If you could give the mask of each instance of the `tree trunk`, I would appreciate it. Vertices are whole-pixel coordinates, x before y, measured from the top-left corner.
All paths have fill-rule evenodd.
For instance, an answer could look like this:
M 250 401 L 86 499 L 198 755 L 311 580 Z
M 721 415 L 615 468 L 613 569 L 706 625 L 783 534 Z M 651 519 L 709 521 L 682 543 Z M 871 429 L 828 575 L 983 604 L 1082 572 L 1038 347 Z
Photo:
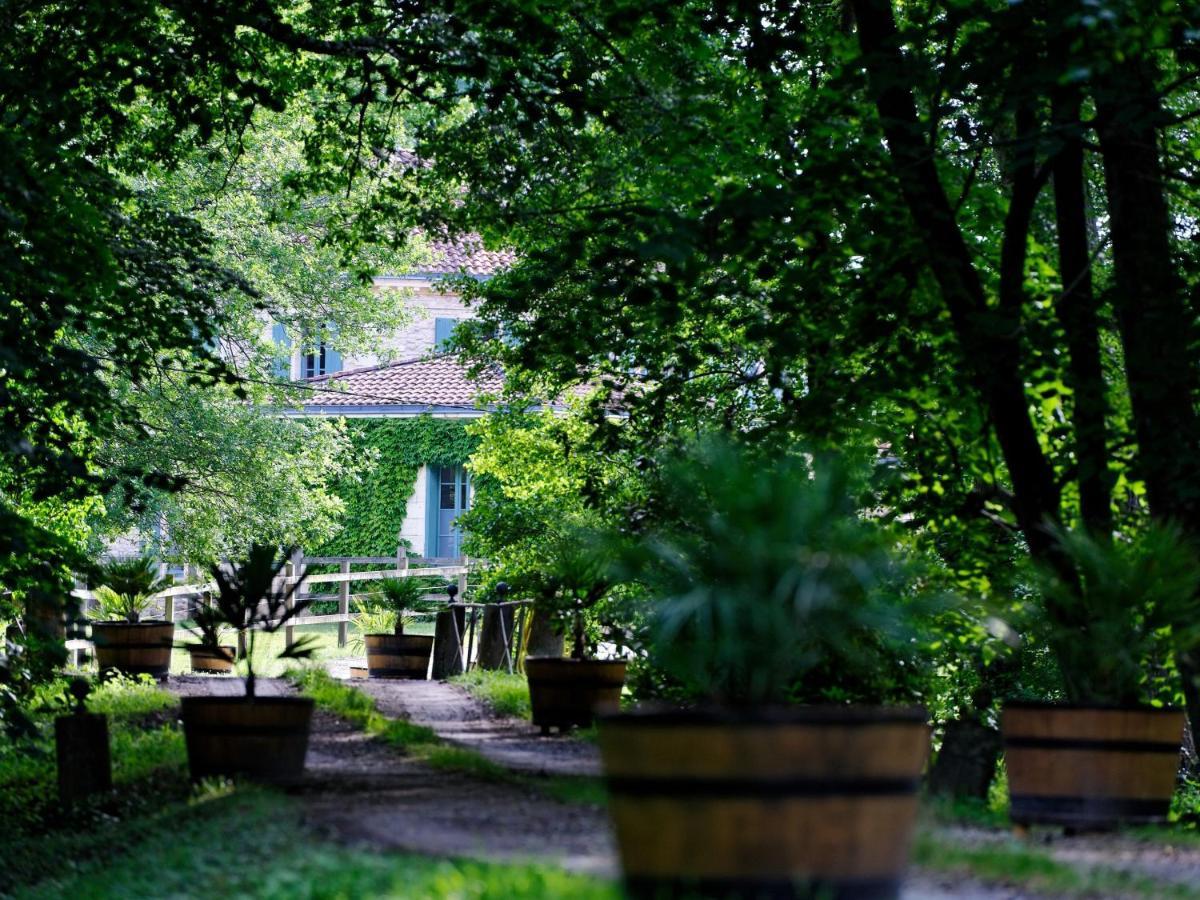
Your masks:
M 1194 405 L 1197 395 L 1197 375 L 1192 349 L 1194 328 L 1171 244 L 1173 224 L 1165 193 L 1158 146 L 1158 132 L 1164 116 L 1156 88 L 1157 74 L 1150 59 L 1139 56 L 1111 66 L 1095 90 L 1099 136 L 1103 157 L 1114 259 L 1114 302 L 1121 337 L 1138 449 L 1137 468 L 1145 483 L 1150 510 L 1155 519 L 1178 522 L 1191 535 L 1200 539 L 1200 459 L 1194 451 L 1200 441 L 1200 429 Z M 1178 659 L 1192 730 L 1200 723 L 1200 654 L 1182 653 Z
M 1012 484 L 1016 519 L 1034 556 L 1062 564 L 1046 524 L 1059 521 L 1060 494 L 1032 423 L 1020 365 L 1019 304 L 997 311 L 989 309 L 980 278 L 938 174 L 933 151 L 917 114 L 906 61 L 901 54 L 891 0 L 853 0 L 858 36 L 871 94 L 880 116 L 899 187 L 929 254 L 928 260 L 950 314 L 973 383 L 988 408 Z M 1005 243 L 1027 241 L 1028 215 L 1023 228 L 1006 228 Z M 1004 249 L 1001 258 L 1014 259 L 1011 248 Z
M 928 788 L 931 793 L 986 800 L 1002 747 L 1001 733 L 971 718 L 952 720 L 945 727 L 941 748 L 929 771 Z
M 1080 121 L 1081 95 L 1074 86 L 1059 87 L 1052 97 L 1052 118 L 1060 145 L 1053 157 L 1053 177 L 1056 227 L 1063 291 L 1055 310 L 1065 333 L 1069 355 L 1068 383 L 1073 393 L 1073 425 L 1082 523 L 1092 535 L 1108 537 L 1113 531 L 1112 500 L 1113 476 L 1109 469 L 1106 424 L 1107 405 L 1089 250 L 1084 171 L 1084 155 Z M 1069 42 L 1058 40 L 1053 51 L 1062 60 L 1069 58 Z

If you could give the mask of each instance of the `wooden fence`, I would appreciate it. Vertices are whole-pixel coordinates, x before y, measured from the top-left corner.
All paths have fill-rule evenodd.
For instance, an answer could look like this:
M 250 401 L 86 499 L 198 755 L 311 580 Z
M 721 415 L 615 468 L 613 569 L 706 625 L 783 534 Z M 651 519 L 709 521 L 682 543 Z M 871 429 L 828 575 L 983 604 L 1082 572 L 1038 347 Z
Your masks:
M 389 578 L 423 577 L 432 576 L 456 581 L 459 598 L 465 598 L 468 585 L 469 562 L 465 558 L 451 562 L 411 558 L 401 550 L 395 557 L 311 557 L 295 554 L 287 564 L 276 588 L 281 590 L 284 585 L 302 584 L 303 588 L 297 592 L 297 599 L 316 598 L 337 602 L 337 613 L 297 616 L 284 627 L 285 641 L 289 648 L 294 641 L 294 627 L 332 623 L 338 624 L 338 647 L 345 647 L 349 623 L 353 621 L 350 601 L 364 599 L 379 593 L 370 591 L 352 592 L 351 585 Z M 171 622 L 178 621 L 181 600 L 185 618 L 194 606 L 205 601 L 205 594 L 216 589 L 214 583 L 174 585 L 154 595 L 160 606 L 162 619 Z M 82 601 L 84 614 L 95 601 L 94 593 L 85 587 L 79 587 L 71 593 Z M 66 643 L 73 656 L 91 647 L 91 640 L 73 639 Z M 338 566 L 338 572 L 308 573 L 310 566 Z M 309 590 L 313 585 L 336 585 L 336 591 L 314 593 Z M 352 567 L 361 565 L 390 566 L 369 571 L 354 571 Z M 448 595 L 431 592 L 432 598 L 449 600 Z

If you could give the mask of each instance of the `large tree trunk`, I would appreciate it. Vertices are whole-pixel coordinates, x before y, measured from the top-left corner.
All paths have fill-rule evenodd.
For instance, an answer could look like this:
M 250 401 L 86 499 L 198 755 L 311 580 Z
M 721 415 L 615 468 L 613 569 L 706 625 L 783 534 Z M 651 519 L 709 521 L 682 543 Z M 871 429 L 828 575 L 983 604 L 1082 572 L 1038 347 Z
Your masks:
M 918 118 L 906 62 L 900 50 L 891 0 L 853 0 L 858 36 L 868 76 L 869 89 L 881 119 L 899 186 L 928 252 L 931 269 L 938 282 L 974 384 L 988 408 L 1012 484 L 1016 519 L 1035 557 L 1058 562 L 1055 545 L 1045 526 L 1059 519 L 1060 493 L 1033 426 L 1020 368 L 1019 303 L 1005 305 L 999 312 L 988 308 L 982 284 L 937 172 L 934 151 L 927 140 L 927 129 Z M 1028 215 L 1020 210 L 1025 222 L 1024 229 L 1013 227 L 1004 242 L 1027 241 Z M 1006 248 L 1001 257 L 1014 258 L 1012 248 Z M 1024 255 L 1016 254 L 1023 269 Z
M 1155 518 L 1176 522 L 1200 539 L 1200 458 L 1194 450 L 1200 443 L 1200 427 L 1194 405 L 1197 395 L 1197 372 L 1192 356 L 1193 326 L 1171 243 L 1173 224 L 1163 185 L 1157 136 L 1163 117 L 1153 65 L 1147 58 L 1132 58 L 1111 67 L 1095 88 L 1100 143 L 1103 157 L 1113 249 L 1115 289 L 1112 294 L 1123 346 L 1125 367 L 1138 446 L 1138 473 L 1145 482 L 1150 511 Z M 1178 660 L 1193 731 L 1200 722 L 1200 656 L 1184 653 Z
M 1092 535 L 1108 537 L 1113 529 L 1112 502 L 1113 476 L 1109 469 L 1106 424 L 1107 404 L 1091 270 L 1084 172 L 1084 152 L 1080 122 L 1081 96 L 1072 84 L 1056 89 L 1051 102 L 1054 133 L 1060 145 L 1053 153 L 1053 180 L 1059 265 L 1064 290 L 1056 305 L 1056 313 L 1065 333 L 1069 355 L 1068 381 L 1073 393 L 1073 425 L 1082 523 Z M 1068 59 L 1070 41 L 1057 39 L 1052 50 L 1059 59 Z

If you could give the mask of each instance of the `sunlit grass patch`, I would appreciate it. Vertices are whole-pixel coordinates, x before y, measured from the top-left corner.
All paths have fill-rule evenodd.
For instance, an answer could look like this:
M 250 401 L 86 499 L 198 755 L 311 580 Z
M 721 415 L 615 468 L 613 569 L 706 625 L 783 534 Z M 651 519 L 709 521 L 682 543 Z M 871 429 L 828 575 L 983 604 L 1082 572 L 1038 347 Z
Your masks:
M 528 682 L 523 672 L 510 674 L 506 672 L 473 669 L 469 672 L 449 679 L 451 683 L 462 686 L 473 695 L 487 703 L 497 715 L 511 717 L 529 719 L 531 715 Z

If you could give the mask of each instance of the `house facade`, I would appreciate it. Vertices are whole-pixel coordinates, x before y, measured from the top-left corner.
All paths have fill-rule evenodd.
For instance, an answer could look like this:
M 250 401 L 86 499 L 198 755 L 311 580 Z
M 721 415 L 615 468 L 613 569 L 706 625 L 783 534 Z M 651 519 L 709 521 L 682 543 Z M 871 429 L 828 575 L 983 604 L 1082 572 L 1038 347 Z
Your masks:
M 457 244 L 433 244 L 430 264 L 411 274 L 379 276 L 375 281 L 375 290 L 403 290 L 412 322 L 382 344 L 378 353 L 344 357 L 333 347 L 320 347 L 304 354 L 297 350 L 282 356 L 280 376 L 306 387 L 307 399 L 285 415 L 309 417 L 345 417 L 362 430 L 389 428 L 400 430 L 435 419 L 443 424 L 468 422 L 488 413 L 477 398 L 499 391 L 503 378 L 496 372 L 470 380 L 463 365 L 442 350 L 456 324 L 473 316 L 457 295 L 440 283 L 447 276 L 464 274 L 486 279 L 513 261 L 510 253 L 485 251 L 475 238 Z M 428 460 L 382 457 L 379 466 L 417 468 L 411 492 L 396 514 L 395 534 L 417 556 L 435 560 L 461 557 L 462 532 L 455 522 L 471 505 L 472 489 L 464 459 L 436 459 L 438 452 L 427 452 Z M 277 344 L 287 347 L 286 337 L 278 329 L 272 334 Z

